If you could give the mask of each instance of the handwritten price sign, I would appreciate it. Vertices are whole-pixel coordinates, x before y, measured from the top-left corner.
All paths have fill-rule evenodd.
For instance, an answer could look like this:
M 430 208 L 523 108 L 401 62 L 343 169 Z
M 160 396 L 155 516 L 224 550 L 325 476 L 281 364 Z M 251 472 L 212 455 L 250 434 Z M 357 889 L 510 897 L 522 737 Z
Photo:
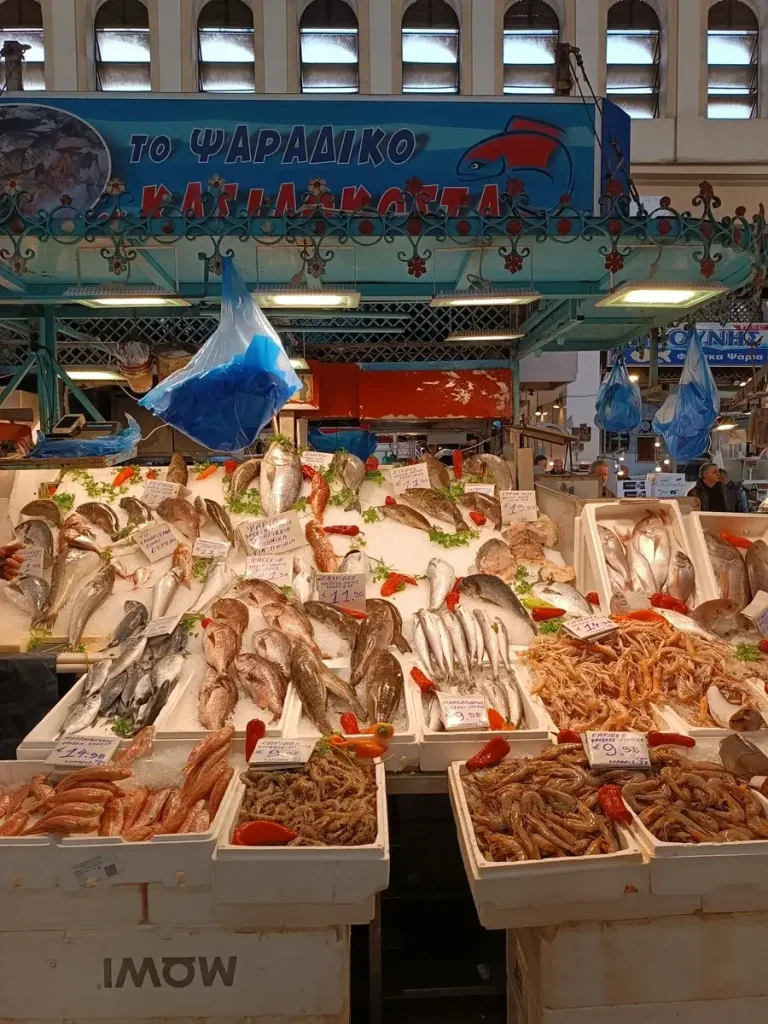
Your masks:
M 151 620 L 146 627 L 143 635 L 148 638 L 157 636 L 170 634 L 176 627 L 180 620 L 180 615 L 169 615 Z
M 209 539 L 197 538 L 193 547 L 192 555 L 196 557 L 211 558 L 226 558 L 230 550 L 231 546 L 229 542 Z
M 249 760 L 249 764 L 263 765 L 275 768 L 287 768 L 305 765 L 311 756 L 317 741 L 313 739 L 297 739 L 261 738 L 256 744 Z
M 467 483 L 464 487 L 464 493 L 480 493 L 493 498 L 495 494 L 495 484 Z
M 567 620 L 563 624 L 563 628 L 575 638 L 581 640 L 586 640 L 604 637 L 618 630 L 618 625 L 609 618 L 602 616 L 587 616 Z
M 489 725 L 486 706 L 484 699 L 480 697 L 469 697 L 447 696 L 440 692 L 437 694 L 440 704 L 441 714 L 446 731 L 481 729 L 487 729 Z
M 506 490 L 500 492 L 499 496 L 503 523 L 522 522 L 537 522 L 538 515 L 535 492 L 529 491 Z
M 273 583 L 277 586 L 290 585 L 292 578 L 292 556 L 280 555 L 257 555 L 248 557 L 246 561 L 245 575 L 247 579 L 260 579 Z
M 366 573 L 330 573 L 328 574 L 317 574 L 316 581 L 318 599 L 322 602 L 347 607 L 365 612 L 366 592 Z
M 149 507 L 154 509 L 164 500 L 168 498 L 175 498 L 179 496 L 181 484 L 167 481 L 151 480 L 146 483 L 142 497 L 142 499 Z
M 332 453 L 327 453 L 305 450 L 301 455 L 301 464 L 317 470 L 326 468 L 331 464 L 333 457 Z
M 254 553 L 287 551 L 302 546 L 306 543 L 298 519 L 296 511 L 292 510 L 279 515 L 243 524 L 240 528 L 244 539 Z
M 392 486 L 396 495 L 402 495 L 407 489 L 416 488 L 430 488 L 430 481 L 427 467 L 423 462 L 403 467 L 395 467 L 390 470 L 390 475 Z
M 589 731 L 584 734 L 584 742 L 589 762 L 592 767 L 599 768 L 621 767 L 640 768 L 650 768 L 650 762 L 646 737 L 640 733 L 620 732 L 605 732 Z
M 84 736 L 78 735 L 59 741 L 54 749 L 48 757 L 46 763 L 80 768 L 102 766 L 109 762 L 120 743 L 119 737 Z
M 43 568 L 45 549 L 38 547 L 24 547 L 21 553 L 24 558 L 20 571 L 20 576 L 30 576 L 41 577 L 43 574 Z
M 179 542 L 176 535 L 167 523 L 158 523 L 149 525 L 134 532 L 133 538 L 150 562 L 156 562 L 172 554 Z

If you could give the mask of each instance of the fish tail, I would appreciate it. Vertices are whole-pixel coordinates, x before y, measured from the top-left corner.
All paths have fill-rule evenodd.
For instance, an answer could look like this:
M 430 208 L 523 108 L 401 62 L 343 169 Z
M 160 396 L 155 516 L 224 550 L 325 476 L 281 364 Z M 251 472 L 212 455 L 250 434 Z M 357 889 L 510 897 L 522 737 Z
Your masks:
M 344 511 L 353 511 L 360 512 L 362 511 L 361 506 L 359 495 L 355 494 L 352 501 L 345 507 Z

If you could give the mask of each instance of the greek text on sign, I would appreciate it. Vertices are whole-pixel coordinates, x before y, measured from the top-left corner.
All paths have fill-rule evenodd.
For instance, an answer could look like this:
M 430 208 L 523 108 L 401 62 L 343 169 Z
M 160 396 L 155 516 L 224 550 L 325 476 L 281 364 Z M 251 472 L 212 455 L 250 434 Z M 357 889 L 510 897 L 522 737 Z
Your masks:
M 471 697 L 449 696 L 438 692 L 442 719 L 446 730 L 451 731 L 473 729 L 487 729 L 489 725 L 486 705 L 483 697 Z
M 507 490 L 509 491 L 500 491 L 499 496 L 503 523 L 522 522 L 537 522 L 538 515 L 535 492 L 529 491 Z
M 207 558 L 226 558 L 230 550 L 231 546 L 229 542 L 217 540 L 205 539 L 197 537 L 192 552 L 193 556 Z
M 316 575 L 316 583 L 318 598 L 321 602 L 343 606 L 363 611 L 365 610 L 366 594 L 366 573 L 328 573 Z
M 244 539 L 255 553 L 287 551 L 306 544 L 295 509 L 272 517 L 242 524 L 240 528 Z
M 181 484 L 168 481 L 151 480 L 146 483 L 142 497 L 142 499 L 149 507 L 154 509 L 165 499 L 178 497 L 181 488 Z
M 491 497 L 495 496 L 495 484 L 471 483 L 467 483 L 464 487 L 464 493 L 479 493 Z
M 175 629 L 179 622 L 180 618 L 179 614 L 169 615 L 151 620 L 146 627 L 143 635 L 148 638 L 169 634 Z
M 393 467 L 390 471 L 391 483 L 396 495 L 402 495 L 407 489 L 416 488 L 430 488 L 430 483 L 428 469 L 425 463 L 418 463 L 413 465 L 402 467 Z
M 90 736 L 77 735 L 60 740 L 46 760 L 46 763 L 69 766 L 79 768 L 103 766 L 109 762 L 121 741 L 119 737 L 111 736 Z
M 618 630 L 618 624 L 605 616 L 587 616 L 567 620 L 563 624 L 563 628 L 575 638 L 581 640 L 588 640 L 606 636 Z
M 584 734 L 584 744 L 591 767 L 615 767 L 648 768 L 650 763 L 647 740 L 643 734 L 629 732 L 589 731 Z
M 256 743 L 249 760 L 251 764 L 290 768 L 306 764 L 311 756 L 317 741 L 313 739 L 293 739 L 271 738 L 264 737 Z
M 79 887 L 83 889 L 90 888 L 94 882 L 103 881 L 112 881 L 118 879 L 121 869 L 119 859 L 112 853 L 106 856 L 98 856 L 76 863 L 72 869 Z
M 326 468 L 331 464 L 334 454 L 321 452 L 305 450 L 301 455 L 301 463 L 314 469 L 321 469 Z
M 24 560 L 21 566 L 20 575 L 41 577 L 43 573 L 45 549 L 38 547 L 24 547 L 20 552 L 23 556 Z
M 267 581 L 279 586 L 290 585 L 292 578 L 292 556 L 282 555 L 256 555 L 247 557 L 245 572 L 246 579 L 259 579 Z
M 135 531 L 132 538 L 146 556 L 150 562 L 156 562 L 172 554 L 179 542 L 176 535 L 167 523 L 154 523 Z

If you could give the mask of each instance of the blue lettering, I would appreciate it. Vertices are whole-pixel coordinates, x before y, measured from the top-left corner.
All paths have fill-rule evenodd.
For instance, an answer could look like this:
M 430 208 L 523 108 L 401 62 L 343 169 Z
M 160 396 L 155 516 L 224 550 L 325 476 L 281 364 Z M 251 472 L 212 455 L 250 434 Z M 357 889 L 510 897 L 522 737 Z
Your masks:
M 190 140 L 190 151 L 198 157 L 198 163 L 208 163 L 211 157 L 216 155 L 222 150 L 225 140 L 225 132 L 220 129 L 203 128 L 205 129 L 194 128 L 191 133 Z
M 333 133 L 333 126 L 326 125 L 321 127 L 314 145 L 310 159 L 310 164 L 324 164 L 328 163 L 332 164 L 336 162 L 336 154 L 335 141 Z
M 171 139 L 165 135 L 160 135 L 155 137 L 149 147 L 149 155 L 152 162 L 157 163 L 163 162 L 170 156 L 172 149 Z
M 247 125 L 240 124 L 234 130 L 225 160 L 225 164 L 231 164 L 239 162 L 245 162 L 250 163 L 252 159 L 250 144 L 249 130 Z
M 307 163 L 308 159 L 307 152 L 305 129 L 303 125 L 296 125 L 292 129 L 286 145 L 282 160 L 282 164 L 303 163 Z
M 264 163 L 266 159 L 278 152 L 281 144 L 281 137 L 280 132 L 275 129 L 269 128 L 264 128 L 259 131 L 254 149 L 253 163 Z
M 350 163 L 355 134 L 354 129 L 346 129 L 342 134 L 340 142 L 337 148 L 338 153 L 337 160 L 337 164 L 348 164 Z
M 388 157 L 391 163 L 396 164 L 401 164 L 406 162 L 413 156 L 416 146 L 416 138 L 414 132 L 409 129 L 402 129 L 396 130 L 389 139 L 387 150 Z
M 130 140 L 131 152 L 130 163 L 139 163 L 143 157 L 149 142 L 149 136 L 146 134 L 136 134 L 131 136 Z
M 363 129 L 358 160 L 358 165 L 364 165 L 370 163 L 375 166 L 379 166 L 384 162 L 385 158 L 379 148 L 386 139 L 386 134 L 380 127 Z

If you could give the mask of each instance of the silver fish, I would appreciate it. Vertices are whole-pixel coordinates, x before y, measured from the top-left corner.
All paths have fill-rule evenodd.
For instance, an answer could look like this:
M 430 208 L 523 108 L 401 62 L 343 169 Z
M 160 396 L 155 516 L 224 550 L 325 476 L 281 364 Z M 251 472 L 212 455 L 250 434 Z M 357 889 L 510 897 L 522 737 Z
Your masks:
M 92 664 L 89 668 L 83 681 L 83 685 L 82 696 L 100 692 L 109 675 L 112 662 L 106 658 Z
M 313 565 L 305 565 L 294 578 L 291 583 L 292 588 L 300 602 L 304 603 L 310 600 L 314 592 L 317 573 Z
M 263 458 L 259 477 L 260 491 L 263 511 L 266 516 L 277 515 L 292 508 L 299 496 L 302 480 L 302 475 L 300 457 L 295 448 L 284 447 L 280 442 L 273 442 Z
M 50 589 L 48 582 L 41 577 L 25 576 L 6 584 L 2 588 L 2 593 L 6 600 L 22 610 L 32 615 L 39 614 L 47 602 Z
M 343 558 L 340 565 L 339 572 L 348 573 L 368 573 L 370 570 L 370 565 L 368 557 L 364 551 L 357 549 L 351 549 Z
M 628 543 L 626 549 L 632 587 L 634 591 L 651 594 L 657 591 L 656 580 L 652 570 L 645 556 L 630 543 Z
M 593 615 L 594 610 L 581 593 L 573 585 L 562 583 L 547 583 L 537 582 L 532 585 L 531 592 L 534 598 L 544 601 L 574 617 Z
M 70 648 L 76 647 L 79 643 L 86 625 L 91 616 L 105 601 L 111 595 L 116 577 L 115 569 L 107 563 L 96 575 L 78 594 L 73 604 L 68 630 L 68 641 Z
M 116 534 L 120 529 L 120 523 L 116 513 L 110 506 L 104 503 L 95 501 L 84 503 L 76 507 L 76 512 L 89 522 L 98 527 L 110 536 Z
M 476 621 L 469 610 L 463 605 L 459 605 L 456 610 L 455 614 L 463 630 L 466 644 L 469 654 L 470 664 L 475 665 L 479 664 L 480 660 L 478 656 L 477 633 L 477 625 Z
M 732 545 L 718 537 L 705 531 L 704 536 L 711 565 L 720 597 L 734 601 L 741 609 L 749 603 L 751 587 L 746 563 L 739 550 Z
M 106 716 L 122 697 L 123 692 L 128 684 L 129 678 L 127 673 L 121 673 L 110 678 L 106 681 L 99 692 L 100 701 L 99 708 L 99 713 Z
M 152 654 L 156 660 L 160 660 L 167 655 L 173 653 L 181 653 L 187 650 L 189 638 L 189 634 L 184 624 L 180 622 L 169 636 L 160 636 L 152 638 L 149 642 L 148 646 Z
M 443 606 L 445 599 L 455 583 L 455 572 L 452 566 L 444 560 L 439 558 L 432 558 L 427 566 L 426 573 L 430 588 L 430 596 L 429 611 L 437 611 Z
M 493 628 L 487 613 L 482 609 L 474 609 L 473 614 L 480 626 L 482 633 L 484 642 L 485 650 L 488 655 L 492 676 L 494 683 L 499 683 L 499 662 L 500 658 L 498 640 L 497 635 Z
M 217 502 L 211 499 L 205 499 L 204 504 L 209 520 L 213 523 L 222 535 L 234 546 L 235 540 L 234 529 L 229 516 L 225 508 Z
M 517 728 L 521 725 L 524 715 L 523 704 L 518 681 L 512 672 L 507 684 L 505 695 L 507 699 L 508 707 L 507 717 L 509 722 Z
M 750 589 L 753 596 L 762 590 L 768 590 L 768 546 L 763 539 L 756 539 L 747 550 L 745 560 Z
M 114 630 L 107 648 L 111 648 L 122 644 L 125 640 L 134 635 L 144 628 L 148 619 L 148 611 L 145 605 L 141 602 L 129 600 L 124 603 L 124 615 Z
M 179 574 L 172 569 L 158 579 L 153 589 L 153 597 L 151 615 L 151 619 L 162 618 L 166 613 L 180 584 Z
M 365 478 L 366 471 L 364 462 L 352 453 L 344 451 L 339 451 L 334 454 L 330 467 L 330 471 L 336 479 L 340 480 L 343 486 L 352 492 L 352 498 L 346 506 L 344 511 L 361 511 L 359 495 L 359 490 Z
M 635 525 L 628 544 L 644 557 L 650 568 L 657 592 L 661 590 L 667 578 L 671 551 L 669 520 L 666 510 L 659 512 L 650 512 Z
M 99 692 L 94 692 L 82 697 L 71 706 L 64 721 L 60 727 L 59 736 L 71 735 L 90 727 L 96 720 L 99 714 L 101 697 Z
M 134 584 L 134 590 L 140 589 L 146 584 L 150 582 L 152 573 L 150 568 L 146 566 L 139 566 L 132 573 L 131 578 Z
M 418 657 L 422 663 L 428 675 L 434 674 L 433 672 L 432 661 L 429 647 L 422 623 L 418 614 L 414 613 L 413 618 L 414 628 L 413 637 L 415 650 Z
M 450 638 L 454 657 L 466 679 L 470 680 L 471 669 L 468 650 L 463 630 L 461 624 L 455 615 L 449 611 L 443 611 L 440 616 Z
M 497 489 L 497 495 L 500 491 L 513 489 L 512 474 L 509 464 L 498 456 L 489 454 L 477 454 L 464 460 L 464 472 L 483 476 L 487 472 L 492 477 Z
M 129 523 L 136 526 L 142 525 L 151 521 L 153 517 L 152 509 L 138 498 L 130 496 L 124 496 L 119 500 L 119 505 L 126 513 Z
M 654 609 L 660 614 L 676 629 L 680 632 L 687 633 L 698 636 L 708 640 L 714 640 L 718 638 L 703 626 L 690 617 L 679 612 L 661 608 Z
M 459 586 L 461 592 L 480 600 L 494 604 L 509 613 L 507 620 L 507 625 L 510 632 L 510 642 L 517 646 L 527 645 L 534 638 L 535 632 L 528 614 L 513 590 L 499 578 L 491 575 L 477 574 L 464 577 Z
M 498 645 L 501 661 L 509 675 L 512 676 L 512 671 L 509 650 L 510 646 L 508 632 L 505 624 L 502 619 L 496 617 L 493 622 L 497 629 Z
M 228 590 L 236 578 L 235 573 L 222 562 L 218 562 L 213 567 L 196 601 L 188 611 L 192 614 L 201 614 L 218 597 Z
M 437 616 L 426 609 L 421 609 L 418 613 L 420 622 L 426 639 L 434 673 L 445 679 L 449 679 L 448 658 L 444 648 L 442 635 L 438 628 L 438 621 Z M 450 652 L 450 641 L 448 637 L 448 648 Z
M 616 573 L 622 584 L 621 589 L 631 589 L 631 576 L 626 551 L 620 539 L 612 529 L 602 526 L 598 526 L 598 533 L 606 563 Z
M 168 682 L 175 683 L 178 679 L 181 673 L 185 660 L 183 655 L 179 653 L 173 653 L 167 655 L 155 664 L 152 669 L 150 674 L 153 685 L 156 689 Z
M 74 588 L 85 578 L 94 572 L 102 564 L 99 556 L 92 552 L 65 546 L 58 554 L 54 563 L 51 588 L 46 606 L 33 618 L 33 624 L 49 628 L 53 626 L 60 611 L 67 602 Z
M 51 499 L 35 499 L 26 504 L 20 510 L 22 515 L 34 517 L 43 518 L 55 526 L 59 526 L 62 521 L 62 514 L 59 505 Z
M 42 548 L 44 553 L 43 558 L 44 569 L 50 567 L 53 561 L 54 539 L 52 529 L 44 519 L 31 519 L 18 524 L 14 531 L 17 539 L 21 540 L 25 547 L 36 548 Z
M 170 695 L 176 684 L 175 681 L 166 680 L 156 691 L 150 698 L 143 707 L 140 713 L 136 718 L 134 725 L 136 732 L 140 728 L 146 728 L 154 723 L 167 702 Z
M 455 672 L 455 660 L 453 652 L 453 645 L 450 635 L 446 626 L 442 619 L 436 613 L 427 612 L 434 620 L 437 633 L 440 639 L 440 645 L 447 672 L 448 679 L 453 679 Z
M 692 562 L 682 550 L 676 549 L 673 554 L 670 563 L 665 589 L 673 597 L 685 603 L 693 592 L 695 581 L 695 572 Z

